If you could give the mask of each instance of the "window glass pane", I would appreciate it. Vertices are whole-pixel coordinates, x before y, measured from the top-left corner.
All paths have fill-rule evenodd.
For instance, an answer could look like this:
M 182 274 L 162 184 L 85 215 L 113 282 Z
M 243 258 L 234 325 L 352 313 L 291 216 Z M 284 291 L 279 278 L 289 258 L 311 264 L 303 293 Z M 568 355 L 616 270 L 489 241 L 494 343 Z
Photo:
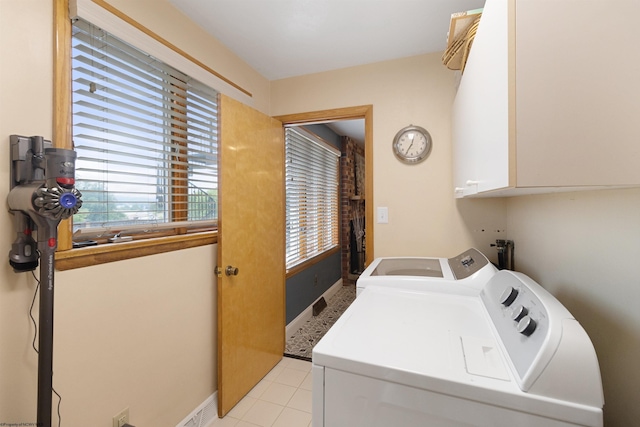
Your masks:
M 301 129 L 287 128 L 285 133 L 286 159 L 286 256 L 287 269 L 297 265 L 338 245 L 338 231 L 339 153 L 334 149 L 329 147 L 316 136 Z
M 217 125 L 217 115 L 211 115 L 208 111 L 217 111 L 217 106 L 208 101 L 206 94 L 201 94 L 196 90 L 190 90 L 188 94 L 188 102 L 187 119 L 189 134 L 189 149 L 188 154 L 189 160 L 189 220 L 203 220 L 218 217 L 217 206 L 217 165 L 218 159 L 217 140 L 218 136 Z
M 208 221 L 213 225 L 217 217 L 217 155 L 218 121 L 217 92 L 83 20 L 74 22 L 72 53 L 73 127 L 74 145 L 78 155 L 76 166 L 76 186 L 83 194 L 83 207 L 74 218 L 74 231 L 105 228 L 119 231 L 147 224 L 163 224 L 188 221 Z

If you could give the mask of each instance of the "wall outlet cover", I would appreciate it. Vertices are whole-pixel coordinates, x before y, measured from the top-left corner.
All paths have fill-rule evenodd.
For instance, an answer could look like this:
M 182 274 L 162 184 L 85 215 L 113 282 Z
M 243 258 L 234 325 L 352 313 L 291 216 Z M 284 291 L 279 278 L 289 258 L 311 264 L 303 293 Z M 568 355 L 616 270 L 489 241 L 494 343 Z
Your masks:
M 119 413 L 113 417 L 113 427 L 122 427 L 129 423 L 129 409 L 128 407 L 124 409 Z

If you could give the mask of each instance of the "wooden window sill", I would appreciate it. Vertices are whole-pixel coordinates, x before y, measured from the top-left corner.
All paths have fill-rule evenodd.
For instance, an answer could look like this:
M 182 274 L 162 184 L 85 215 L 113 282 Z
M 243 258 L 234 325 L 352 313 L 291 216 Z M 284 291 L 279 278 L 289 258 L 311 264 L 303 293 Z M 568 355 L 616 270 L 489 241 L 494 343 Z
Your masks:
M 217 243 L 217 231 L 209 231 L 192 234 L 169 236 L 117 243 L 106 244 L 55 252 L 56 270 L 67 270 L 129 259 L 178 250 Z

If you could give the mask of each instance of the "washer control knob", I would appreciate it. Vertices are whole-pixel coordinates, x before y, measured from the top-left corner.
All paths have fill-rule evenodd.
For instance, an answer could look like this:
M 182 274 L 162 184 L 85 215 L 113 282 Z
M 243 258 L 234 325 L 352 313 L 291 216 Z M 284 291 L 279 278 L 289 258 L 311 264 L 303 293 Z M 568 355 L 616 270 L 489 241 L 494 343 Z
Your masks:
M 535 330 L 537 326 L 537 323 L 530 316 L 526 315 L 518 322 L 517 329 L 518 332 L 526 336 L 530 336 Z
M 500 298 L 500 302 L 506 307 L 510 306 L 515 300 L 518 295 L 518 290 L 510 286 L 502 293 L 502 294 Z
M 512 314 L 512 319 L 517 322 L 518 322 L 529 313 L 528 309 L 522 305 L 518 305 L 513 309 Z

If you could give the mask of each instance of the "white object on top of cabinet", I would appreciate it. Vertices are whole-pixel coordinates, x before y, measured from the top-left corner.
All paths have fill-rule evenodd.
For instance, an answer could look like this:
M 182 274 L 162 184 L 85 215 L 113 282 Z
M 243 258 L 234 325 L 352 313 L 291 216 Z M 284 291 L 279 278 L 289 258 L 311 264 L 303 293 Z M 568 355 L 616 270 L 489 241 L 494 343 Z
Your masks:
M 635 27 L 640 13 L 640 2 L 627 0 L 584 0 L 580 2 L 561 0 L 487 0 L 481 20 L 453 106 L 454 180 L 456 197 L 473 196 L 504 196 L 573 190 L 640 185 L 640 69 L 640 51 L 629 31 Z

